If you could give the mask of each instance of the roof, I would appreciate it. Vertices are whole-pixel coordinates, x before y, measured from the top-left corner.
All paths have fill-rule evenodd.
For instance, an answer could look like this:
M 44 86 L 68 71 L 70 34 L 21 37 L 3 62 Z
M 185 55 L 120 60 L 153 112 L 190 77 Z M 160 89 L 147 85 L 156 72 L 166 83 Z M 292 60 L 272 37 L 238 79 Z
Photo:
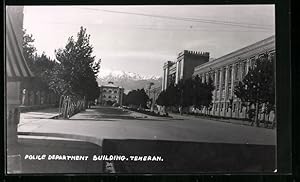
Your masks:
M 100 86 L 103 87 L 117 88 L 123 88 L 118 86 L 117 86 L 112 83 L 114 82 L 108 82 L 108 84 Z
M 6 53 L 6 72 L 7 80 L 10 81 L 19 81 L 24 79 L 33 77 L 34 76 L 27 64 L 24 57 L 20 46 L 18 43 L 16 32 L 15 28 L 18 28 L 12 24 L 17 22 L 12 22 L 12 16 L 14 16 L 14 14 L 7 10 L 10 10 L 8 9 L 7 8 L 6 19 L 6 49 L 5 47 Z M 21 28 L 23 27 L 18 27 Z
M 270 50 L 274 50 L 275 48 L 275 37 L 274 35 L 267 38 L 249 45 L 225 55 L 213 60 L 200 65 L 194 68 L 194 74 L 199 74 L 197 73 L 201 70 L 205 71 L 209 71 L 211 67 L 217 68 L 218 67 L 235 62 L 239 60 L 240 59 L 244 59 L 247 57 L 259 54 L 260 52 L 264 52 Z

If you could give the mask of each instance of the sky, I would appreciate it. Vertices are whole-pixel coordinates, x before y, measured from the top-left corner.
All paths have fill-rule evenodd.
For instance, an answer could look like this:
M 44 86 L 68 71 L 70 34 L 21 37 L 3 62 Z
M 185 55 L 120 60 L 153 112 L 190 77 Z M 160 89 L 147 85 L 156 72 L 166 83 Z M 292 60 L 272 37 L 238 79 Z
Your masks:
M 119 71 L 123 71 L 136 73 L 142 76 L 162 76 L 164 62 L 169 61 L 175 61 L 179 52 L 186 50 L 209 52 L 211 58 L 217 58 L 248 45 L 251 44 L 275 34 L 275 5 L 179 5 L 173 6 L 167 5 L 161 6 L 25 6 L 24 11 L 24 23 L 23 27 L 27 33 L 32 34 L 35 40 L 34 44 L 39 54 L 43 52 L 52 58 L 55 58 L 55 49 L 63 48 L 66 44 L 69 37 L 76 36 L 81 26 L 87 29 L 87 33 L 90 34 L 90 42 L 94 49 L 94 54 L 97 60 L 101 58 L 101 65 L 100 72 Z

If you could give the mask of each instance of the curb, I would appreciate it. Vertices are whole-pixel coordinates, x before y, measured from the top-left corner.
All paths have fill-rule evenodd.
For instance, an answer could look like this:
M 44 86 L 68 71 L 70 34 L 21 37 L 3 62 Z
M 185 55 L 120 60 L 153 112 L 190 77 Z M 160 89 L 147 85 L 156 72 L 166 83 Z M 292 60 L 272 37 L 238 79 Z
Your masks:
M 95 144 L 101 147 L 102 147 L 103 138 L 99 138 L 88 136 L 86 136 L 73 134 L 53 133 L 48 133 L 30 132 L 18 132 L 18 135 L 29 136 L 33 137 L 34 140 L 34 136 L 39 137 L 43 136 L 44 137 L 54 137 L 67 139 L 71 139 L 83 141 Z
M 57 119 L 63 115 L 61 113 L 57 113 L 56 115 L 49 118 L 46 119 Z
M 122 109 L 132 113 L 136 113 L 142 116 L 133 116 L 136 118 L 145 118 L 154 117 L 158 119 L 171 119 L 174 117 L 170 116 L 167 117 L 163 116 L 154 116 L 143 113 L 141 113 L 137 111 L 133 111 L 129 109 L 123 108 Z
M 49 109 L 53 109 L 58 107 L 55 107 L 55 104 L 48 104 L 46 105 L 38 105 L 26 106 L 22 106 L 22 105 L 18 107 L 20 112 L 23 113 L 28 112 L 32 112 L 40 110 Z
M 240 125 L 252 127 L 256 127 L 256 126 L 252 125 L 254 126 L 252 126 L 250 122 L 249 124 L 245 123 L 231 122 L 225 119 L 226 120 L 223 120 L 215 118 L 209 117 L 205 117 L 190 115 L 180 115 L 186 117 L 190 117 L 202 119 L 205 119 L 219 122 L 228 123 L 236 125 Z M 277 127 L 273 128 L 267 127 L 269 128 L 261 127 L 257 127 L 258 128 L 270 129 L 274 129 Z M 174 114 L 172 115 L 176 115 L 178 114 Z

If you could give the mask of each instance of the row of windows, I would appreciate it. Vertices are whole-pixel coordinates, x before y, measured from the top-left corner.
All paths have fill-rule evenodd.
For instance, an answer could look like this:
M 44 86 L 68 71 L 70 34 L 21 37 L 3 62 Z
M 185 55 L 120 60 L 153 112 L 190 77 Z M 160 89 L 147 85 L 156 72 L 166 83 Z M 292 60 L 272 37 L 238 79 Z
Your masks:
M 114 90 L 109 90 L 103 89 L 103 92 L 113 93 L 117 93 L 119 91 L 116 90 L 112 91 Z
M 213 75 L 215 74 L 213 73 L 208 73 L 210 78 L 211 78 L 213 82 L 216 82 L 216 86 L 218 87 L 220 83 L 221 78 L 222 80 L 221 84 L 224 85 L 225 85 L 226 77 L 226 68 L 223 68 L 223 70 L 217 70 L 217 72 L 216 81 Z M 233 65 L 235 66 L 235 70 L 234 75 L 235 73 L 235 80 L 233 81 L 239 80 L 239 71 L 241 71 L 242 75 L 242 79 L 246 74 L 246 62 L 247 61 L 243 62 L 238 65 L 239 64 Z M 228 83 L 231 83 L 232 79 L 232 70 L 233 72 L 232 66 L 229 66 L 228 69 L 228 73 L 227 77 Z M 200 78 L 204 79 L 205 82 L 207 78 L 203 76 Z M 220 77 L 222 76 L 222 78 Z M 222 75 L 221 74 L 222 72 Z
M 215 103 L 214 106 L 214 110 L 217 111 L 220 106 L 220 111 L 226 110 L 224 111 L 228 112 L 230 108 L 230 104 L 228 103 Z M 241 110 L 242 107 L 240 103 L 233 103 L 232 106 L 232 112 L 238 111 L 242 112 L 242 108 Z
M 237 82 L 241 80 L 246 76 L 247 70 L 247 62 L 248 60 L 243 60 L 228 66 L 228 73 L 227 77 L 228 83 L 231 83 L 232 79 L 232 75 L 233 69 L 234 67 L 234 82 Z M 222 79 L 222 85 L 224 88 L 225 84 L 226 70 L 226 66 L 222 68 L 220 69 L 218 68 L 217 67 L 216 71 L 209 71 L 211 72 L 205 73 L 200 75 L 200 77 L 205 83 L 207 80 L 207 76 L 211 78 L 215 84 L 216 87 L 218 88 L 220 84 L 220 79 Z M 249 59 L 249 67 L 251 68 L 255 67 L 255 61 L 256 57 L 252 57 Z M 268 58 L 276 56 L 275 55 L 275 51 L 272 51 L 268 53 Z M 258 57 L 260 58 L 266 54 L 260 54 Z M 215 73 L 216 72 L 217 76 L 216 75 L 216 79 L 214 75 Z M 221 70 L 221 69 L 222 69 L 222 73 Z
M 118 98 L 118 96 L 109 96 L 111 95 L 107 96 L 103 95 L 103 98 Z

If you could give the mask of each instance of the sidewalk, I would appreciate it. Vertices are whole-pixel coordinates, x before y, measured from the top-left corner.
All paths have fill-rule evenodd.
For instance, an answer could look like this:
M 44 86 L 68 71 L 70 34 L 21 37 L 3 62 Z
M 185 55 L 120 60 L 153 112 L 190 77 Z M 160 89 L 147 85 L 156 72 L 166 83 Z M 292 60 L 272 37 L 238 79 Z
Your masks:
M 197 118 L 211 120 L 221 122 L 236 124 L 242 125 L 251 126 L 251 122 L 244 120 L 227 119 L 214 118 L 212 117 L 199 116 L 184 114 L 181 115 L 176 113 L 169 113 L 169 115 L 175 118 L 186 119 L 193 118 Z
M 44 104 L 42 105 L 20 105 L 19 108 L 20 112 L 22 113 L 34 111 L 45 110 L 43 109 L 54 108 L 55 106 L 55 104 Z
M 32 123 L 41 120 L 46 119 L 50 119 L 59 115 L 58 108 L 47 108 L 49 109 L 44 109 L 35 111 L 27 112 L 20 113 L 20 121 L 18 125 L 19 126 L 23 125 L 24 124 Z

